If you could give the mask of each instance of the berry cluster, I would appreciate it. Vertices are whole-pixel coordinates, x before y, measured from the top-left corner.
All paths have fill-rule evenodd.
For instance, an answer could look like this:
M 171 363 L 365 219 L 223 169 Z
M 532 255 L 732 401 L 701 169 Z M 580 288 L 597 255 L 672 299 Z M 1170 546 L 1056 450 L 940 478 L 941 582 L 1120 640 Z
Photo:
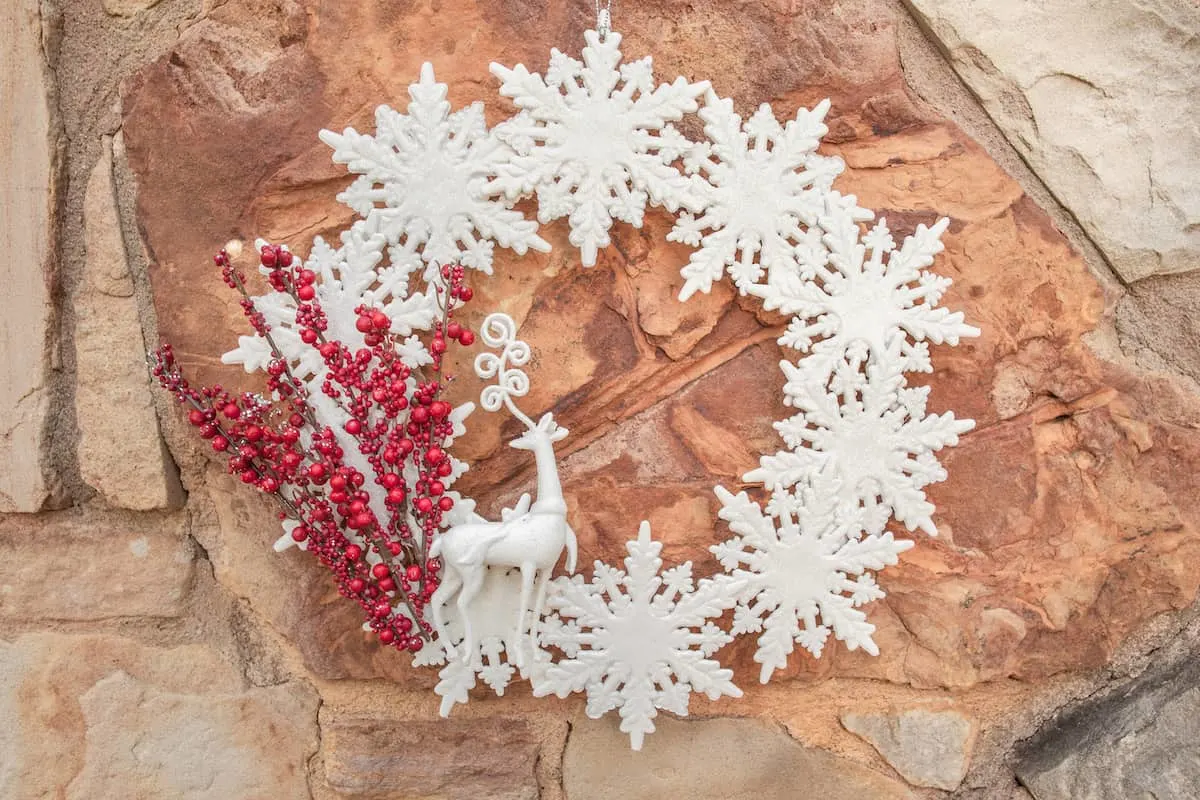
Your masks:
M 315 274 L 283 246 L 263 245 L 258 257 L 271 288 L 293 298 L 301 341 L 318 351 L 325 369 L 307 383 L 298 377 L 272 338 L 272 332 L 246 288 L 245 275 L 234 266 L 226 250 L 214 257 L 227 285 L 239 292 L 243 310 L 256 334 L 267 341 L 273 358 L 266 371 L 273 402 L 253 393 L 232 394 L 219 385 L 195 389 L 185 380 L 169 343 L 151 355 L 152 372 L 161 385 L 189 408 L 188 420 L 217 453 L 227 455 L 229 472 L 278 500 L 281 519 L 292 520 L 291 537 L 332 572 L 343 595 L 357 600 L 381 643 L 416 652 L 433 633 L 423 611 L 439 583 L 440 563 L 428 557 L 428 546 L 455 504 L 446 487 L 456 467 L 444 448 L 455 427 L 451 405 L 440 397 L 449 377 L 443 374 L 443 362 L 451 342 L 470 347 L 476 336 L 451 316 L 473 296 L 460 265 L 442 266 L 436 287 L 442 313 L 426 346 L 433 362 L 422 370 L 402 361 L 386 310 L 362 305 L 353 310 L 365 346 L 354 349 L 325 335 L 330 325 L 318 299 Z M 318 422 L 317 405 L 326 419 L 331 402 L 341 423 L 335 426 Z M 327 400 L 310 395 L 317 385 Z

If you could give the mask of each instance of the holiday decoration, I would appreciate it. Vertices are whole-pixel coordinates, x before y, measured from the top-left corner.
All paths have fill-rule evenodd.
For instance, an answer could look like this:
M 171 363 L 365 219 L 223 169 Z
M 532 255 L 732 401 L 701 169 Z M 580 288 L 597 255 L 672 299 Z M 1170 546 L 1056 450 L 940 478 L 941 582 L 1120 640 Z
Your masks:
M 490 70 L 502 81 L 501 93 L 511 98 L 522 113 L 500 126 L 496 134 L 512 145 L 517 154 L 502 170 L 494 185 L 511 199 L 536 190 L 541 223 L 568 216 L 571 243 L 580 249 L 583 267 L 595 266 L 598 249 L 610 245 L 609 230 L 614 219 L 641 227 L 647 202 L 674 210 L 681 207 L 698 209 L 701 203 L 694 184 L 672 164 L 692 145 L 669 123 L 698 108 L 696 99 L 708 89 L 708 82 L 690 84 L 681 77 L 670 84 L 655 84 L 651 57 L 622 65 L 621 34 L 587 31 L 582 63 L 554 49 L 545 78 L 519 64 L 511 69 L 493 63 Z
M 566 696 L 572 692 L 587 691 L 587 714 L 594 719 L 616 708 L 622 720 L 620 729 L 630 735 L 632 748 L 640 751 L 645 734 L 653 732 L 657 708 L 686 716 L 691 691 L 700 691 L 714 700 L 723 695 L 739 697 L 743 694 L 731 681 L 733 673 L 709 657 L 733 638 L 713 622 L 732 606 L 740 582 L 725 576 L 693 581 L 690 561 L 662 572 L 661 543 L 651 540 L 649 522 L 642 521 L 637 539 L 628 543 L 624 572 L 597 560 L 590 583 L 580 577 L 556 579 L 549 606 L 558 613 L 548 619 L 544 642 L 563 651 L 566 657 L 544 667 L 534 682 L 534 694 Z
M 189 409 L 189 420 L 241 478 L 277 499 L 285 529 L 276 547 L 305 549 L 331 571 L 342 594 L 357 601 L 380 642 L 413 652 L 413 666 L 439 666 L 440 713 L 446 716 L 481 683 L 500 696 L 517 676 L 530 680 L 534 696 L 586 694 L 589 717 L 616 710 L 634 749 L 640 749 L 660 709 L 686 716 L 693 691 L 715 699 L 742 695 L 715 654 L 738 635 L 755 634 L 761 683 L 786 666 L 797 645 L 819 658 L 832 637 L 850 649 L 879 653 L 864 606 L 885 596 L 874 576 L 914 545 L 886 528 L 894 517 L 910 531 L 937 533 L 925 487 L 947 477 L 935 454 L 974 426 L 950 413 L 927 414 L 928 387 L 909 387 L 905 373 L 932 371 L 929 343 L 954 345 L 980 332 L 939 304 L 951 281 L 929 271 L 948 221 L 919 226 L 898 245 L 884 221 L 832 187 L 844 163 L 817 152 L 831 103 L 800 110 L 781 124 L 765 103 L 746 120 L 705 81 L 656 84 L 650 57 L 625 63 L 607 9 L 598 9 L 597 30 L 586 32 L 581 62 L 553 49 L 545 78 L 520 66 L 490 68 L 518 112 L 489 131 L 480 103 L 451 114 L 446 88 L 425 63 L 405 115 L 379 106 L 374 134 L 320 132 L 335 158 L 360 177 L 338 197 L 360 215 L 335 248 L 318 238 L 303 261 L 284 246 L 258 243 L 259 271 L 272 291 L 255 297 L 227 251 L 216 260 L 254 328 L 224 360 L 266 373 L 269 397 L 188 386 L 168 345 L 153 360 L 154 374 Z M 718 564 L 666 566 L 644 520 L 620 568 L 596 560 L 589 576 L 575 574 L 576 545 L 553 445 L 568 435 L 549 410 L 535 420 L 515 403 L 531 389 L 524 367 L 534 356 L 511 317 L 497 312 L 484 319 L 474 365 L 484 411 L 509 413 L 525 427 L 508 445 L 533 454 L 538 489 L 488 521 L 451 487 L 468 466 L 449 453 L 475 404 L 453 407 L 444 398 L 446 352 L 477 339 L 454 315 L 473 295 L 466 268 L 491 275 L 496 243 L 519 254 L 549 247 L 513 204 L 535 194 L 542 224 L 564 217 L 584 267 L 594 266 L 615 219 L 641 227 L 647 204 L 677 214 L 668 238 L 695 247 L 682 271 L 681 303 L 728 275 L 739 292 L 792 319 L 777 343 L 799 354 L 782 362 L 784 400 L 796 413 L 774 424 L 785 445 L 745 476 L 749 492 L 714 488 L 730 537 L 709 547 Z M 693 142 L 671 124 L 698 110 L 703 137 Z M 551 577 L 565 552 L 566 575 Z
M 384 105 L 376 109 L 376 136 L 363 135 L 348 127 L 342 134 L 322 130 L 320 138 L 334 150 L 334 160 L 361 176 L 337 198 L 365 218 L 370 230 L 381 232 L 391 246 L 392 268 L 411 272 L 422 259 L 429 266 L 456 262 L 491 274 L 494 241 L 523 255 L 529 248 L 547 252 L 551 247 L 537 235 L 537 225 L 527 220 L 508 203 L 491 199 L 495 192 L 488 190 L 488 180 L 512 160 L 512 153 L 495 131 L 487 131 L 482 102 L 451 114 L 445 84 L 435 82 L 432 64 L 423 64 L 419 83 L 410 86 L 409 115 L 403 115 Z

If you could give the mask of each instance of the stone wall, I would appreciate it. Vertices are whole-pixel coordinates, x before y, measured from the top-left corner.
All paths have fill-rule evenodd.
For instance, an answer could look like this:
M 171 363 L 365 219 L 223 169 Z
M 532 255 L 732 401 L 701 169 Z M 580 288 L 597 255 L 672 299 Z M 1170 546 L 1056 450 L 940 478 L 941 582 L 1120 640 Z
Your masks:
M 889 596 L 871 607 L 880 656 L 830 647 L 821 661 L 795 655 L 787 673 L 760 687 L 748 642 L 729 648 L 744 699 L 694 702 L 690 719 L 663 719 L 641 754 L 630 753 L 613 719 L 587 720 L 580 700 L 535 699 L 519 684 L 502 699 L 481 695 L 442 722 L 429 676 L 360 632 L 356 610 L 301 553 L 271 553 L 278 526 L 268 504 L 236 484 L 195 445 L 168 399 L 151 392 L 142 361 L 146 344 L 169 338 L 200 380 L 246 381 L 217 360 L 241 328 L 240 312 L 208 260 L 228 240 L 312 238 L 349 221 L 332 196 L 347 180 L 315 136 L 320 127 L 369 126 L 375 103 L 401 104 L 422 60 L 431 59 L 456 106 L 481 98 L 501 114 L 489 61 L 543 68 L 550 46 L 577 51 L 592 4 L 436 0 L 9 0 L 0 10 L 5 118 L 0 144 L 6 253 L 0 300 L 0 709 L 0 796 L 8 798 L 904 798 L 1194 797 L 1200 794 L 1197 738 L 1200 569 L 1200 134 L 1193 100 L 1200 88 L 1200 9 L 1188 0 L 1115 3 L 942 0 L 649 1 L 615 7 L 627 54 L 653 53 L 659 75 L 707 78 L 743 112 L 769 101 L 781 115 L 831 97 L 829 152 L 849 164 L 839 185 L 904 233 L 941 215 L 952 218 L 938 270 L 956 281 L 947 303 L 984 330 L 980 340 L 934 352 L 931 410 L 951 409 L 979 423 L 944 460 L 951 479 L 932 488 L 941 537 L 923 540 L 880 579 Z M 721 288 L 684 306 L 674 300 L 686 249 L 665 244 L 666 216 L 650 213 L 642 231 L 618 225 L 595 270 L 580 270 L 561 222 L 542 228 L 554 252 L 503 260 L 477 306 L 509 310 L 538 354 L 530 403 L 573 429 L 561 467 L 584 562 L 616 558 L 645 515 L 666 543 L 666 558 L 702 562 L 717 533 L 712 485 L 735 480 L 775 443 L 777 323 Z M 527 464 L 504 451 L 499 424 L 482 420 L 464 454 L 475 463 L 467 490 L 493 511 L 530 482 Z

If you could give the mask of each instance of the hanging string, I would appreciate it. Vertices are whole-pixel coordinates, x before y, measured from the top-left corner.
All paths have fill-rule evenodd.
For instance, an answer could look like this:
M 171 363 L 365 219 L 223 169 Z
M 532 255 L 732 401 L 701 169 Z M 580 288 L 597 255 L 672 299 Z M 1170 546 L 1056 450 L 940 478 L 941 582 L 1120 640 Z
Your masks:
M 596 24 L 596 28 L 600 41 L 604 42 L 608 34 L 611 30 L 611 14 L 612 0 L 604 0 L 603 7 L 600 0 L 595 0 Z

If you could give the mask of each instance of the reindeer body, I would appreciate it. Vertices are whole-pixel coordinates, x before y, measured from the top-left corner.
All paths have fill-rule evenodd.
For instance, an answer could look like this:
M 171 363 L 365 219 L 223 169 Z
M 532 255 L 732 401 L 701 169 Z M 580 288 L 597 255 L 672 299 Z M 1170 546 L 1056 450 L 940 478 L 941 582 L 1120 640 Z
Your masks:
M 552 415 L 548 413 L 510 444 L 513 448 L 533 450 L 537 466 L 538 480 L 538 500 L 530 505 L 528 495 L 523 496 L 515 509 L 506 513 L 500 522 L 469 522 L 452 527 L 435 538 L 430 550 L 430 556 L 441 556 L 445 565 L 442 581 L 431 599 L 430 605 L 436 628 L 449 658 L 455 657 L 445 625 L 442 608 L 457 593 L 456 603 L 464 624 L 463 659 L 470 660 L 475 644 L 469 606 L 481 588 L 489 566 L 521 569 L 522 588 L 514 639 L 518 643 L 524 634 L 525 618 L 536 580 L 537 593 L 530 637 L 535 640 L 550 576 L 565 547 L 568 554 L 567 571 L 574 572 L 576 559 L 576 537 L 566 521 L 566 507 L 558 477 L 553 444 L 568 434 L 554 423 Z M 518 667 L 523 663 L 523 646 L 514 654 Z

